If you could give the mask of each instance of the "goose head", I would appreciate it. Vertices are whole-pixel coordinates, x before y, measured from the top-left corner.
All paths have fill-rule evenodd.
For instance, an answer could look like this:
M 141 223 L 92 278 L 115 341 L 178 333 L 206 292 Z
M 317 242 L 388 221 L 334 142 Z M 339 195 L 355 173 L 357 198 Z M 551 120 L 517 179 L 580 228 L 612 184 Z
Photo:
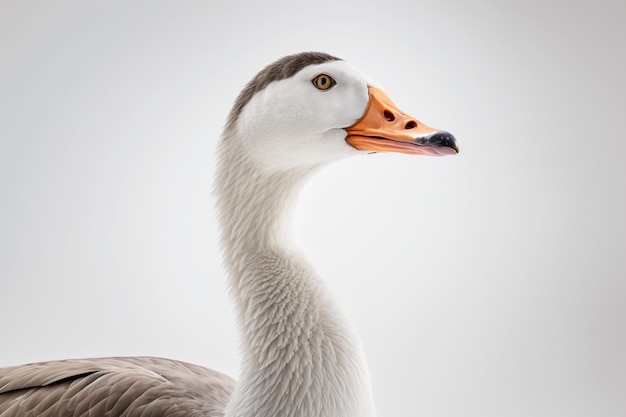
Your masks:
M 244 152 L 259 169 L 267 171 L 281 171 L 296 168 L 307 169 L 360 153 L 393 152 L 436 156 L 454 154 L 458 152 L 455 138 L 451 134 L 428 127 L 398 108 L 375 82 L 355 67 L 340 59 L 324 53 L 308 52 L 285 57 L 271 64 L 255 76 L 240 94 L 231 112 L 224 135 L 234 152 Z

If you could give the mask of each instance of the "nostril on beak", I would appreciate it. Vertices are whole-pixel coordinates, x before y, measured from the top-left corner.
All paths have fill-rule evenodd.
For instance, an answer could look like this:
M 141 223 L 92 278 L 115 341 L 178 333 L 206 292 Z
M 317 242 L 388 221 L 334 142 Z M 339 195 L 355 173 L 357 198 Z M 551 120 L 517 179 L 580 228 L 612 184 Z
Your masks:
M 407 122 L 405 126 L 405 129 L 413 129 L 417 127 L 417 122 L 412 120 L 408 122 Z
M 389 122 L 391 122 L 395 120 L 395 117 L 392 112 L 388 110 L 384 110 L 383 115 L 385 119 Z

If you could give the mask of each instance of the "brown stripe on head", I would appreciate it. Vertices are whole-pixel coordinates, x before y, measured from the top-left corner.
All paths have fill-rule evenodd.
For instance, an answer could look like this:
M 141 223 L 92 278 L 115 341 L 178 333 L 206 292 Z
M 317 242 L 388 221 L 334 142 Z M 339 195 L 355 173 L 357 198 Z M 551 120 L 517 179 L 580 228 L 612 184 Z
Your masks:
M 263 89 L 272 82 L 288 78 L 292 76 L 304 68 L 308 66 L 341 59 L 325 53 L 319 52 L 305 52 L 286 56 L 269 65 L 258 73 L 245 87 L 238 96 L 229 115 L 226 125 L 227 130 L 232 128 L 245 106 L 255 94 Z

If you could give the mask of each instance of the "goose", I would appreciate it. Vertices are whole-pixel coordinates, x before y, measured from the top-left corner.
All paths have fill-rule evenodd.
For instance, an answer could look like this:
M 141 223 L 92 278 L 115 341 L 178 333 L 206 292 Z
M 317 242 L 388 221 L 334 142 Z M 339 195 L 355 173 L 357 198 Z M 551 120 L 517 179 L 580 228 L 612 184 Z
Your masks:
M 293 242 L 289 227 L 298 192 L 312 175 L 327 164 L 354 155 L 383 152 L 438 156 L 456 154 L 458 149 L 454 135 L 428 127 L 400 110 L 374 81 L 345 61 L 322 52 L 305 52 L 284 57 L 264 68 L 246 85 L 234 103 L 219 142 L 214 190 L 221 233 L 220 241 L 230 294 L 236 309 L 241 338 L 241 368 L 239 382 L 219 372 L 180 361 L 150 357 L 125 357 L 50 361 L 0 369 L 0 417 L 54 416 L 283 417 L 372 417 L 376 415 L 366 362 L 359 337 L 317 274 Z

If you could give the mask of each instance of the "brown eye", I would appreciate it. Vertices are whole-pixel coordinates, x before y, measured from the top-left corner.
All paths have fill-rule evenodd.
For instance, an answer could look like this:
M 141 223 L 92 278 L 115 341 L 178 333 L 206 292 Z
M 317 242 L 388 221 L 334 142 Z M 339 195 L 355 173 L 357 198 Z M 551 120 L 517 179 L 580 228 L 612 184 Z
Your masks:
M 315 77 L 312 81 L 315 87 L 319 89 L 320 90 L 327 90 L 334 86 L 336 82 L 333 78 L 326 74 L 320 74 Z

